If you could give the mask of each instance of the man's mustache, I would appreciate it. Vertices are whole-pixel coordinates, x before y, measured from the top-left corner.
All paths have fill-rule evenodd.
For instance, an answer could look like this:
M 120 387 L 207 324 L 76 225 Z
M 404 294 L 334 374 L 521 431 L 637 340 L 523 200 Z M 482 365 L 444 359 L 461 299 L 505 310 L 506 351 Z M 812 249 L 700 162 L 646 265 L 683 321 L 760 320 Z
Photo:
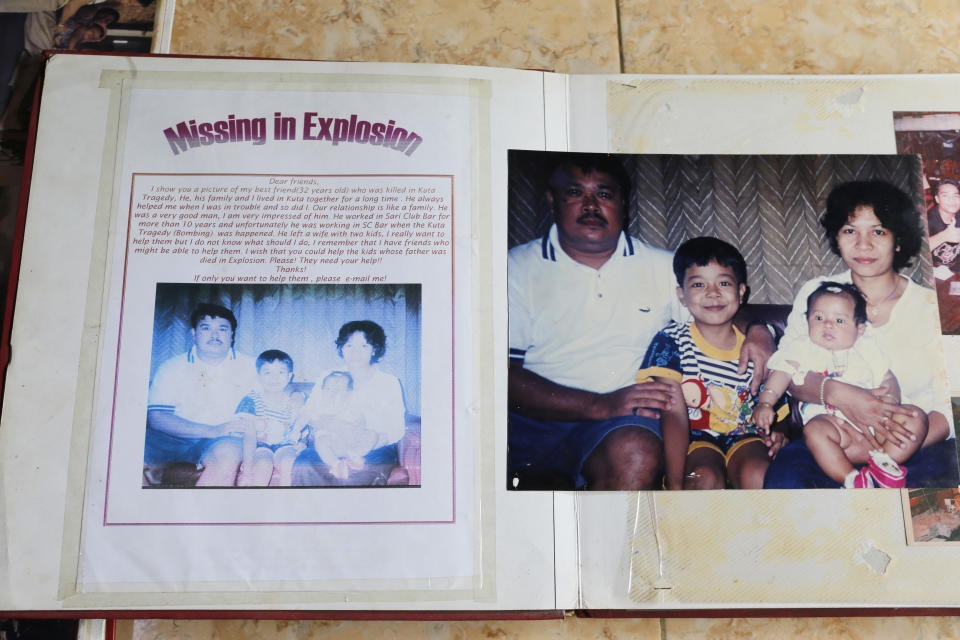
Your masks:
M 598 214 L 591 212 L 587 212 L 582 215 L 576 219 L 576 223 L 590 222 L 588 221 L 594 220 L 600 223 L 605 226 L 608 224 L 607 220 Z

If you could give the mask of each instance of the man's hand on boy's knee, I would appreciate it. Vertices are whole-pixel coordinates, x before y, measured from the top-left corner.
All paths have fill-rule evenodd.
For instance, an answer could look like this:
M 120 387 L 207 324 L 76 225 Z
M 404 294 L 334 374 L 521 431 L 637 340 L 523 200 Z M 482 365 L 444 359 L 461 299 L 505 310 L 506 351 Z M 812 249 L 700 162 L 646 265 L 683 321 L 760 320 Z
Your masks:
M 673 391 L 670 385 L 666 383 L 652 381 L 634 384 L 605 394 L 597 394 L 594 411 L 597 421 L 631 414 L 643 417 L 656 419 L 660 418 L 660 412 L 672 408 L 675 402 Z
M 255 438 L 257 429 L 257 418 L 249 414 L 236 414 L 233 419 L 219 425 L 212 427 L 214 432 L 212 437 L 235 436 L 241 437 L 252 434 Z

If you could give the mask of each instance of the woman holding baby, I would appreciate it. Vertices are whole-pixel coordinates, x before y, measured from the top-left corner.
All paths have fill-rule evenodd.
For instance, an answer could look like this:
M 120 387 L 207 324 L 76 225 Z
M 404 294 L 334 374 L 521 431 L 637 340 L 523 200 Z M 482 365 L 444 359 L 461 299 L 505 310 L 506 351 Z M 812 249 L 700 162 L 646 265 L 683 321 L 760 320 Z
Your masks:
M 812 371 L 793 379 L 790 392 L 802 402 L 819 403 L 835 408 L 847 421 L 839 421 L 842 439 L 879 450 L 888 440 L 905 449 L 916 448 L 916 440 L 921 440 L 919 450 L 902 464 L 907 470 L 906 486 L 956 486 L 956 453 L 951 436 L 946 374 L 939 362 L 923 356 L 939 353 L 939 328 L 935 292 L 898 273 L 919 254 L 923 237 L 914 203 L 905 193 L 884 181 L 842 183 L 831 192 L 821 222 L 832 251 L 841 257 L 849 271 L 810 280 L 797 294 L 780 347 L 808 336 L 807 298 L 824 281 L 855 284 L 866 300 L 866 314 L 871 335 L 890 358 L 890 369 L 900 386 L 899 402 L 892 402 L 889 394 L 854 386 Z M 782 450 L 767 471 L 764 488 L 815 488 L 840 486 L 822 471 L 804 441 L 795 441 Z M 906 418 L 926 420 L 925 436 L 903 427 Z
M 377 364 L 386 351 L 386 337 L 383 328 L 371 320 L 346 322 L 340 329 L 335 342 L 340 360 L 340 367 L 317 381 L 302 411 L 300 421 L 311 426 L 313 445 L 298 456 L 293 468 L 293 486 L 348 485 L 352 486 L 385 484 L 389 471 L 398 463 L 396 443 L 403 437 L 405 430 L 405 410 L 400 383 L 397 377 L 381 370 Z

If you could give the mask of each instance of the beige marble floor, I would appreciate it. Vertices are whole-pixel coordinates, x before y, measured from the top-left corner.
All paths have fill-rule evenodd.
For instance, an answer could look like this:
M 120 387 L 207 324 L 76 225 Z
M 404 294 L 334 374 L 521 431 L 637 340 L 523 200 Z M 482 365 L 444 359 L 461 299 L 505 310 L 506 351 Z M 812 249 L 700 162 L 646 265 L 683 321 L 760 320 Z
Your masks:
M 525 640 L 531 639 L 600 640 L 627 638 L 634 640 L 710 640 L 770 638 L 802 638 L 806 640 L 864 640 L 904 638 L 949 640 L 960 638 L 960 618 L 881 617 L 833 618 L 816 618 L 610 619 L 587 619 L 571 618 L 549 621 L 404 622 L 294 621 L 204 621 L 142 620 L 117 622 L 116 640 L 326 640 L 334 637 L 339 640 L 427 638 L 434 640 Z
M 171 47 L 174 53 L 285 58 L 450 63 L 545 69 L 576 73 L 758 73 L 807 74 L 960 72 L 960 12 L 951 0 L 853 0 L 836 4 L 809 0 L 687 0 L 681 3 L 641 0 L 581 0 L 561 3 L 553 0 L 389 0 L 313 2 L 309 0 L 178 0 Z M 117 640 L 226 639 L 316 640 L 335 637 L 498 639 L 549 638 L 763 638 L 774 637 L 833 638 L 960 638 L 960 618 L 846 618 L 607 620 L 568 619 L 536 622 L 393 622 L 176 621 L 154 620 L 124 621 L 117 626 Z
M 947 0 L 858 0 L 834 3 L 815 0 L 768 0 L 762 1 L 688 0 L 684 2 L 655 2 L 647 0 L 620 0 L 624 66 L 626 73 L 729 74 L 882 74 L 960 72 L 960 44 L 956 4 Z
M 252 640 L 266 638 L 273 640 L 326 640 L 332 638 L 339 640 L 430 638 L 434 640 L 517 640 L 531 638 L 562 639 L 580 639 L 628 637 L 638 640 L 657 640 L 661 638 L 660 622 L 655 619 L 631 620 L 588 620 L 569 618 L 561 620 L 539 621 L 417 622 L 352 622 L 330 621 L 319 622 L 249 621 L 186 622 L 153 620 L 129 622 L 118 625 L 116 640 L 200 640 Z
M 610 0 L 583 0 L 575 3 L 550 0 L 479 0 L 471 3 L 460 0 L 385 0 L 314 2 L 307 0 L 232 0 L 226 3 L 209 0 L 177 0 L 171 44 L 171 52 L 212 55 L 359 61 L 449 63 L 552 70 L 579 73 L 618 73 L 619 65 L 616 5 Z
M 585 0 L 558 2 L 551 0 L 479 0 L 471 3 L 454 0 L 335 0 L 329 3 L 306 0 L 178 0 L 171 49 L 178 53 L 255 57 L 450 63 L 545 69 L 575 73 L 762 73 L 766 74 L 923 73 L 960 71 L 960 33 L 956 8 L 952 0 L 858 0 L 834 4 L 815 0 L 687 0 L 683 2 L 656 2 L 645 0 Z

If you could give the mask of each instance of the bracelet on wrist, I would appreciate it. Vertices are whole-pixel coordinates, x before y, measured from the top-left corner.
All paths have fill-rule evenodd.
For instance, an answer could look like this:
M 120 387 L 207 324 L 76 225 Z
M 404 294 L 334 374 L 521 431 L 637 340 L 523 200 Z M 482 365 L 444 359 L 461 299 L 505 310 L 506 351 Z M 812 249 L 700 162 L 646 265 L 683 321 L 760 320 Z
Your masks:
M 827 382 L 832 379 L 830 377 L 824 376 L 821 382 L 819 394 L 820 404 L 826 408 L 827 404 L 825 397 L 825 386 Z

